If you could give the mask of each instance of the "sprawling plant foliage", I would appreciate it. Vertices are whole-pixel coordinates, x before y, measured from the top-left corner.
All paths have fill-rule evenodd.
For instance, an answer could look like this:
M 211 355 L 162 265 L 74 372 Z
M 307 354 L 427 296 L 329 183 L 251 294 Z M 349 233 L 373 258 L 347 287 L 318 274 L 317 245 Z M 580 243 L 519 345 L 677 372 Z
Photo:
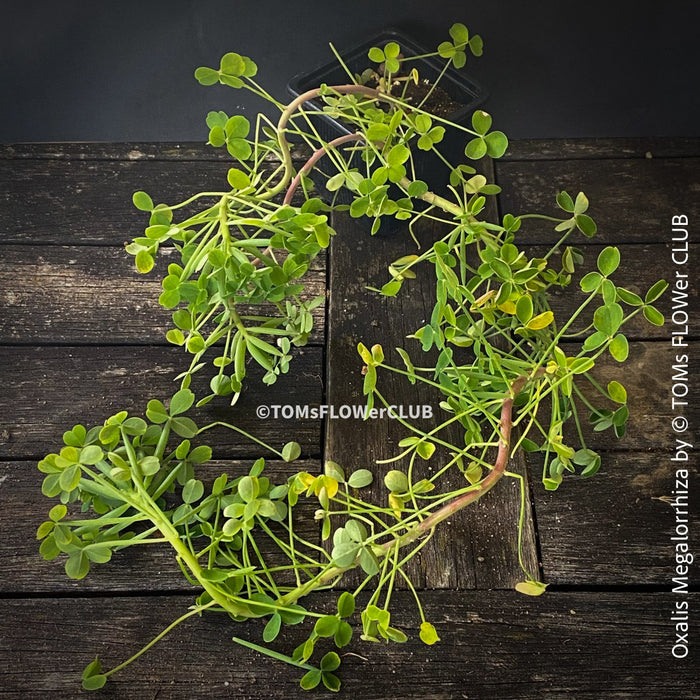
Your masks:
M 261 643 L 273 642 L 285 625 L 308 624 L 309 637 L 288 656 L 241 639 L 235 641 L 305 669 L 301 687 L 339 689 L 337 652 L 329 651 L 313 664 L 328 638 L 339 648 L 351 643 L 357 593 L 371 592 L 361 615 L 362 640 L 404 642 L 407 635 L 392 625 L 390 603 L 397 579 L 413 590 L 422 622 L 420 636 L 427 645 L 439 641 L 436 629 L 427 619 L 404 565 L 429 541 L 437 524 L 489 491 L 504 476 L 523 480 L 507 468 L 516 449 L 543 453 L 543 487 L 556 490 L 567 473 L 590 477 L 600 468 L 600 456 L 586 444 L 582 423 L 585 416 L 597 431 L 610 429 L 621 437 L 629 414 L 622 382 L 597 383 L 595 363 L 606 352 L 622 364 L 629 353 L 623 326 L 639 313 L 658 326 L 664 319 L 653 304 L 667 285 L 658 281 L 643 298 L 614 282 L 620 261 L 619 249 L 607 246 L 578 284 L 586 296 L 571 316 L 557 317 L 550 306 L 550 290 L 569 287 L 584 254 L 566 243 L 571 235 L 593 236 L 596 231 L 584 193 L 556 195 L 561 217 L 508 212 L 499 223 L 484 219 L 486 200 L 500 190 L 475 168 L 484 156 L 502 157 L 509 142 L 485 111 L 474 111 L 469 127 L 430 113 L 406 97 L 411 84 L 420 81 L 420 57 L 404 56 L 396 42 L 369 50 L 375 67 L 341 85 L 321 85 L 284 106 L 255 82 L 256 63 L 235 53 L 225 54 L 218 68 L 199 68 L 194 75 L 204 85 L 219 83 L 251 91 L 280 108 L 278 122 L 211 111 L 207 118 L 210 145 L 227 149 L 234 162 L 224 192 L 201 192 L 176 205 L 157 204 L 142 190 L 132 200 L 151 217 L 144 234 L 126 247 L 140 272 L 149 273 L 162 246 L 174 247 L 177 257 L 162 282 L 161 305 L 173 312 L 167 338 L 192 358 L 179 378 L 180 388 L 169 401 L 150 400 L 143 418 L 120 413 L 89 430 L 78 424 L 64 435 L 65 446 L 40 462 L 46 496 L 60 499 L 38 531 L 45 560 L 66 554 L 66 573 L 76 580 L 126 547 L 168 542 L 187 580 L 203 590 L 194 605 L 154 641 L 180 621 L 207 610 L 227 614 L 235 621 L 264 618 Z M 381 374 L 392 372 L 429 386 L 440 397 L 441 419 L 427 432 L 401 419 L 407 433 L 384 478 L 389 501 L 375 504 L 361 497 L 373 474 L 366 468 L 347 474 L 337 462 L 328 461 L 322 474 L 297 473 L 277 485 L 266 476 L 264 459 L 257 460 L 247 474 L 222 474 L 210 485 L 199 479 L 199 466 L 212 458 L 212 448 L 198 443 L 209 426 L 197 427 L 191 380 L 196 372 L 209 372 L 210 393 L 200 397 L 197 406 L 221 396 L 234 402 L 244 388 L 249 363 L 261 365 L 267 385 L 293 366 L 294 347 L 306 344 L 313 325 L 312 310 L 324 300 L 306 295 L 304 279 L 311 263 L 333 238 L 330 213 L 345 210 L 353 217 L 369 217 L 374 234 L 387 219 L 402 221 L 413 236 L 423 219 L 445 225 L 441 239 L 425 248 L 391 261 L 380 294 L 394 297 L 418 275 L 434 275 L 436 303 L 429 319 L 389 361 L 382 346 L 358 346 L 368 410 L 388 403 L 381 391 Z M 482 40 L 457 23 L 434 54 L 447 68 L 464 66 L 467 53 L 481 55 Z M 338 596 L 336 614 L 319 613 L 303 606 L 307 593 L 335 587 L 347 570 L 362 570 L 363 582 Z M 543 256 L 531 257 L 518 238 L 533 217 L 550 221 L 560 238 Z M 328 142 L 320 136 L 308 104 L 313 99 L 350 132 Z M 438 195 L 422 177 L 421 154 L 438 157 L 449 173 L 449 187 Z M 84 688 L 100 688 L 108 677 L 152 645 L 106 673 L 96 659 L 83 673 Z M 302 533 L 300 509 L 311 501 L 325 547 Z M 316 197 L 310 176 L 314 171 L 324 178 L 327 192 L 349 191 L 350 205 Z M 538 596 L 546 587 L 525 566 L 520 592 Z M 447 129 L 464 135 L 461 152 L 439 152 Z M 292 442 L 270 451 L 288 462 L 300 457 L 299 444 Z M 441 460 L 428 479 L 415 476 L 416 460 Z M 300 162 L 289 149 L 291 137 L 310 147 Z M 447 487 L 446 473 L 457 469 L 464 475 L 461 488 Z M 455 445 L 444 433 L 458 425 L 461 439 Z

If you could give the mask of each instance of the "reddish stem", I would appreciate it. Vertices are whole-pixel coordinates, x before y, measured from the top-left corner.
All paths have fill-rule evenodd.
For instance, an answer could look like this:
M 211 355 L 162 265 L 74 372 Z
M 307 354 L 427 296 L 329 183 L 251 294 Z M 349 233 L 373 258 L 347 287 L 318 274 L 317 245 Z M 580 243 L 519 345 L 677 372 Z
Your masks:
M 508 461 L 512 423 L 512 412 L 514 399 L 521 390 L 529 378 L 525 376 L 520 376 L 511 384 L 510 395 L 502 404 L 499 428 L 500 436 L 497 458 L 491 471 L 475 489 L 455 498 L 421 522 L 408 534 L 382 544 L 383 549 L 387 551 L 393 547 L 398 540 L 402 546 L 420 537 L 428 532 L 441 522 L 466 506 L 479 499 L 495 485 L 504 474 Z M 536 376 L 544 373 L 541 367 Z
M 299 171 L 290 184 L 284 199 L 283 204 L 290 204 L 295 191 L 301 181 L 302 176 L 308 173 L 316 163 L 321 158 L 327 153 L 329 148 L 334 148 L 345 143 L 363 139 L 363 134 L 347 134 L 330 141 L 327 145 L 316 150 Z

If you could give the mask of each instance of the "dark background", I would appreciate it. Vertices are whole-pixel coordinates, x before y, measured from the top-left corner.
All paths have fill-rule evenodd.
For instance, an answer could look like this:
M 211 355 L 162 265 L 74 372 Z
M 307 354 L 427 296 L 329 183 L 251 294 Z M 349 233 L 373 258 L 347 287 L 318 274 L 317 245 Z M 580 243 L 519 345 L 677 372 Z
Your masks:
M 210 108 L 251 115 L 263 106 L 254 96 L 222 87 L 207 88 L 197 85 L 192 72 L 199 65 L 217 66 L 221 54 L 232 50 L 251 56 L 259 65 L 258 79 L 273 95 L 284 97 L 286 81 L 295 73 L 331 60 L 329 40 L 341 49 L 363 41 L 369 33 L 393 25 L 432 47 L 445 38 L 450 24 L 459 20 L 485 40 L 485 56 L 469 61 L 467 71 L 491 93 L 484 107 L 494 115 L 494 125 L 512 137 L 698 136 L 700 105 L 697 76 L 700 5 L 696 0 L 658 2 L 608 1 L 555 2 L 414 0 L 337 2 L 314 0 L 291 2 L 257 0 L 227 1 L 146 0 L 113 2 L 28 0 L 3 4 L 0 25 L 0 78 L 3 91 L 0 142 L 45 141 L 206 141 L 205 115 Z

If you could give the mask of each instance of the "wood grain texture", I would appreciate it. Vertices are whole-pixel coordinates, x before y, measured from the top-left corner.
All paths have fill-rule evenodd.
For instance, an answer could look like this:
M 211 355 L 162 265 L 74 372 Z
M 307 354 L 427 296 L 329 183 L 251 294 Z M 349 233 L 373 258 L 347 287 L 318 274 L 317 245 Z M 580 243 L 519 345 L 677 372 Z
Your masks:
M 177 204 L 199 191 L 220 192 L 230 189 L 225 179 L 229 164 L 222 162 L 168 162 L 166 166 L 157 161 L 83 160 L 46 159 L 22 161 L 0 160 L 0 219 L 4 224 L 3 243 L 120 245 L 136 236 L 141 236 L 148 223 L 148 216 L 131 205 L 132 194 L 138 190 L 146 190 L 156 203 Z M 175 220 L 180 220 L 197 210 L 190 207 L 179 210 L 180 214 Z M 217 202 L 215 197 L 203 201 L 209 206 Z
M 564 213 L 556 207 L 555 197 L 559 191 L 566 190 L 574 197 L 579 190 L 585 192 L 590 202 L 589 212 L 599 227 L 594 239 L 586 239 L 581 235 L 576 235 L 574 245 L 585 244 L 655 243 L 671 241 L 671 216 L 684 213 L 694 222 L 700 217 L 700 158 L 664 158 L 659 159 L 565 160 L 506 162 L 496 162 L 496 180 L 503 190 L 499 197 L 501 213 L 523 214 L 532 212 L 564 218 Z M 553 223 L 530 220 L 523 223 L 516 239 L 527 243 L 554 242 L 560 237 L 553 230 Z
M 230 168 L 234 161 L 225 148 L 214 148 L 203 142 L 167 142 L 60 142 L 0 144 L 0 159 L 13 160 L 61 160 L 82 161 L 118 160 L 137 161 L 145 160 L 160 161 L 215 161 L 228 163 Z M 297 161 L 306 157 L 310 150 L 303 144 L 291 144 L 292 158 Z
M 397 297 L 390 298 L 366 294 L 365 285 L 380 286 L 387 280 L 386 266 L 412 249 L 403 232 L 369 239 L 348 219 L 335 221 L 340 235 L 333 241 L 330 262 L 327 385 L 328 403 L 338 406 L 346 404 L 363 405 L 361 361 L 357 352 L 358 341 L 369 347 L 378 342 L 383 345 L 388 363 L 403 369 L 403 364 L 394 349 L 396 345 L 406 348 L 419 367 L 432 361 L 419 359 L 422 353 L 416 341 L 405 337 L 426 323 L 434 303 L 432 274 L 428 271 L 409 282 Z M 438 527 L 432 542 L 422 549 L 419 561 L 410 563 L 406 569 L 416 585 L 431 588 L 488 588 L 512 586 L 524 577 L 517 564 L 517 528 L 520 500 L 518 482 L 505 480 L 481 501 L 452 517 L 446 527 Z M 328 422 L 326 432 L 326 455 L 350 471 L 368 467 L 375 475 L 374 485 L 363 491 L 363 497 L 374 502 L 386 502 L 387 492 L 383 484 L 383 474 L 394 468 L 408 469 L 407 461 L 390 465 L 376 465 L 375 460 L 391 457 L 400 452 L 397 442 L 411 433 L 397 421 L 384 418 L 366 421 L 352 420 Z M 404 406 L 429 405 L 439 416 L 442 394 L 420 383 L 412 387 L 403 376 L 379 370 L 378 388 L 390 404 Z M 535 544 L 531 521 L 526 513 L 524 536 L 524 559 L 531 570 L 536 570 Z M 423 478 L 448 460 L 447 451 L 442 450 L 429 463 L 415 464 L 416 479 Z M 450 490 L 467 484 L 454 468 L 438 488 Z M 453 425 L 442 434 L 444 439 L 460 445 L 463 441 L 462 433 Z M 437 238 L 437 230 L 427 227 L 423 233 L 425 245 Z M 416 421 L 416 425 L 428 430 L 436 425 L 435 419 Z
M 430 648 L 417 640 L 419 617 L 410 593 L 396 592 L 392 620 L 410 636 L 406 644 L 364 644 L 355 637 L 339 671 L 343 685 L 339 697 L 385 700 L 416 698 L 435 700 L 472 699 L 597 700 L 601 698 L 687 700 L 699 698 L 696 649 L 686 660 L 674 660 L 669 652 L 676 636 L 670 619 L 675 597 L 666 593 L 551 593 L 534 600 L 512 592 L 462 592 L 435 591 L 422 593 L 425 610 L 442 640 Z M 98 654 L 107 669 L 131 655 L 191 605 L 192 596 L 10 600 L 0 602 L 0 618 L 13 635 L 0 635 L 0 649 L 7 661 L 0 669 L 1 696 L 12 700 L 54 697 L 93 697 L 79 689 L 81 669 Z M 123 700 L 284 699 L 306 697 L 297 685 L 302 672 L 232 643 L 233 635 L 260 642 L 262 622 L 237 624 L 220 615 L 188 619 L 140 659 L 113 677 L 99 696 Z M 284 630 L 275 647 L 288 652 L 308 634 L 309 623 Z M 315 602 L 332 607 L 335 598 L 332 594 Z M 688 596 L 692 607 L 699 603 L 699 594 Z M 313 697 L 337 697 L 318 690 Z
M 179 259 L 174 248 L 161 248 L 156 265 L 148 275 L 139 274 L 135 269 L 133 257 L 120 248 L 87 246 L 46 247 L 23 245 L 2 245 L 0 263 L 0 294 L 4 307 L 0 322 L 0 343 L 43 344 L 168 344 L 164 335 L 172 326 L 172 311 L 159 306 L 158 298 L 162 291 L 161 282 L 167 271 L 168 264 Z M 303 281 L 307 288 L 299 298 L 310 299 L 325 294 L 325 255 L 314 261 Z M 313 310 L 314 328 L 308 341 L 312 344 L 323 343 L 326 305 L 322 304 Z M 271 305 L 239 305 L 241 315 L 278 315 L 277 309 Z
M 656 584 L 668 587 L 675 572 L 675 543 L 670 540 L 675 527 L 675 512 L 666 499 L 673 500 L 676 468 L 680 465 L 671 461 L 673 451 L 650 453 L 631 451 L 602 454 L 603 467 L 592 479 L 566 478 L 556 493 L 547 492 L 537 483 L 533 488 L 540 546 L 544 571 L 544 580 L 549 583 L 583 586 L 623 586 Z M 689 493 L 696 493 L 698 481 L 698 455 L 691 453 Z M 700 513 L 692 508 L 688 528 L 696 533 L 700 527 Z M 536 475 L 541 470 L 540 461 L 533 455 L 527 455 L 528 464 Z
M 41 494 L 41 485 L 44 475 L 37 470 L 36 462 L 17 461 L 13 462 L 0 462 L 0 511 L 13 514 L 13 526 L 0 541 L 0 596 L 14 595 L 59 594 L 84 595 L 88 593 L 103 593 L 196 591 L 184 578 L 170 545 L 164 544 L 132 547 L 115 553 L 111 561 L 101 565 L 93 565 L 88 576 L 80 581 L 69 580 L 64 571 L 65 556 L 46 563 L 39 554 L 36 530 L 47 517 L 48 509 L 57 503 L 57 499 L 48 499 Z M 249 473 L 253 460 L 214 462 L 198 467 L 196 475 L 209 488 L 215 478 L 224 472 L 233 478 Z M 285 483 L 288 477 L 301 470 L 320 473 L 319 461 L 300 460 L 293 463 L 285 463 L 278 459 L 266 460 L 265 475 L 275 484 Z M 319 542 L 319 524 L 313 520 L 314 504 L 301 501 L 295 511 L 298 515 L 298 533 L 310 541 Z M 263 555 L 275 562 L 280 555 L 264 534 L 256 539 Z M 71 514 L 78 518 L 78 509 L 72 509 Z M 267 456 L 261 447 L 260 456 Z
M 170 397 L 178 387 L 172 380 L 183 370 L 185 355 L 181 348 L 138 346 L 94 347 L 73 347 L 3 347 L 3 362 L 0 368 L 0 384 L 5 388 L 0 396 L 1 458 L 38 458 L 59 448 L 63 432 L 76 423 L 100 424 L 108 417 L 122 409 L 141 416 L 149 399 Z M 281 376 L 276 384 L 268 388 L 261 383 L 261 368 L 250 360 L 248 384 L 236 405 L 231 407 L 225 397 L 211 402 L 197 412 L 197 422 L 201 427 L 217 420 L 232 423 L 279 449 L 287 440 L 298 440 L 305 456 L 316 457 L 320 455 L 320 424 L 312 420 L 259 420 L 254 413 L 259 405 L 319 405 L 322 401 L 323 348 L 311 347 L 294 350 L 289 374 Z M 261 448 L 230 430 L 216 427 L 206 433 L 206 440 L 216 445 L 216 458 L 259 457 Z M 200 398 L 208 392 L 209 375 L 204 376 L 205 368 L 193 380 L 193 389 Z
M 525 160 L 529 161 L 597 159 L 602 158 L 611 159 L 661 157 L 683 157 L 700 156 L 700 139 L 691 137 L 685 138 L 648 137 L 643 138 L 617 137 L 613 138 L 547 139 L 522 139 L 510 141 L 509 148 L 501 160 Z

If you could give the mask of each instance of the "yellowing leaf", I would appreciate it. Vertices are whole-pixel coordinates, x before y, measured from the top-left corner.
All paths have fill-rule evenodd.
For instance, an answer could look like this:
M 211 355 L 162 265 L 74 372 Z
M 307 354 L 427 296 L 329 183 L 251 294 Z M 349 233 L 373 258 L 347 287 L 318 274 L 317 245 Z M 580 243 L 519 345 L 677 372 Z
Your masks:
M 421 624 L 420 633 L 419 635 L 421 640 L 427 645 L 432 645 L 440 640 L 440 639 L 434 626 L 430 623 L 426 621 Z
M 548 311 L 534 317 L 526 324 L 526 328 L 533 330 L 539 330 L 545 328 L 553 322 L 554 318 L 553 312 Z
M 531 596 L 538 596 L 545 592 L 547 585 L 541 582 L 529 580 L 516 584 L 516 591 Z

